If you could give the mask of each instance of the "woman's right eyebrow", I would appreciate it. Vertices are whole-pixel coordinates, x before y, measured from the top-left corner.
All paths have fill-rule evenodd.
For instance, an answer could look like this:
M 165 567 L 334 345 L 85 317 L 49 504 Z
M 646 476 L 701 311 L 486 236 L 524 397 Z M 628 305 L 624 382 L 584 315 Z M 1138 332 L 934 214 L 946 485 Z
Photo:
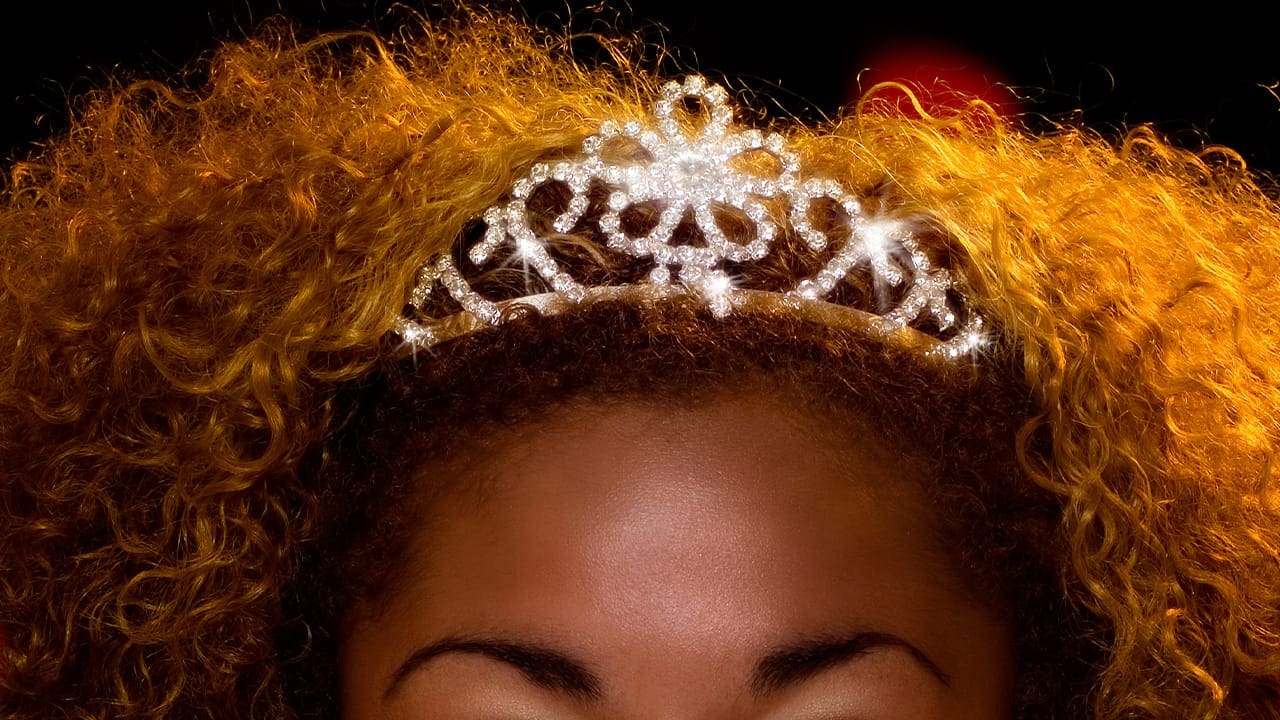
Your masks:
M 453 653 L 476 654 L 513 666 L 532 682 L 547 689 L 585 701 L 592 701 L 601 698 L 601 683 L 597 675 L 580 662 L 564 652 L 529 642 L 462 637 L 445 639 L 420 648 L 407 658 L 393 674 L 383 694 L 383 701 L 388 700 L 406 677 L 436 657 Z

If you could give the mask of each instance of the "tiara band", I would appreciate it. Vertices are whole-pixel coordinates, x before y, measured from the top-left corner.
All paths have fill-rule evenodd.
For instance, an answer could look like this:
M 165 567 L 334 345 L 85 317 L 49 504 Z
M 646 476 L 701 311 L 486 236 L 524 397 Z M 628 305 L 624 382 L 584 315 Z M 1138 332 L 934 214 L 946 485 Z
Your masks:
M 565 312 L 582 303 L 610 299 L 654 300 L 677 295 L 696 295 L 720 318 L 745 305 L 794 309 L 815 303 L 862 315 L 861 325 L 873 334 L 922 333 L 933 338 L 926 352 L 953 358 L 969 353 L 983 342 L 983 318 L 967 308 L 947 268 L 937 266 L 921 248 L 908 221 L 866 213 L 860 201 L 835 181 L 820 177 L 801 178 L 800 158 L 779 134 L 735 127 L 726 91 L 696 75 L 665 84 L 650 121 L 606 122 L 583 142 L 580 156 L 552 163 L 537 163 L 511 187 L 508 199 L 483 211 L 484 236 L 464 252 L 467 261 L 481 269 L 502 249 L 536 274 L 550 290 L 502 300 L 488 299 L 471 285 L 452 254 L 440 255 L 420 270 L 407 313 L 398 320 L 397 331 L 405 342 L 421 349 L 505 320 L 515 307 L 529 307 L 545 315 Z M 624 285 L 582 283 L 552 254 L 551 238 L 585 232 L 601 238 L 608 250 L 651 263 L 646 279 Z M 812 251 L 830 254 L 821 269 L 780 292 L 743 287 L 727 268 L 765 260 L 785 231 L 797 237 Z M 844 305 L 830 301 L 835 290 L 853 272 L 869 273 L 875 290 L 873 307 Z M 530 200 L 550 184 L 567 189 L 567 201 L 546 227 L 538 228 Z M 839 209 L 844 219 L 836 229 L 815 227 L 811 213 L 818 202 Z M 625 226 L 624 215 L 638 207 L 653 208 L 657 223 L 639 232 Z M 680 123 L 679 108 L 691 101 L 701 108 L 702 124 L 689 133 Z M 443 317 L 429 317 L 424 308 L 444 293 L 462 309 Z M 730 237 L 719 221 L 728 212 L 751 230 L 745 237 Z M 676 230 L 683 224 L 694 226 L 701 244 L 675 242 Z

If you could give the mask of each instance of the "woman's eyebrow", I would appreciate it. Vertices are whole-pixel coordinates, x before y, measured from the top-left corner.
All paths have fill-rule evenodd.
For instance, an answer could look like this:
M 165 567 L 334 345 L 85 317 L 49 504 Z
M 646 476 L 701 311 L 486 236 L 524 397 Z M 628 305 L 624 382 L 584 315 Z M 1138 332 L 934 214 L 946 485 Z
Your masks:
M 437 657 L 452 653 L 478 654 L 514 667 L 533 683 L 550 690 L 587 701 L 597 700 L 602 696 L 601 682 L 596 674 L 583 663 L 563 652 L 528 641 L 475 638 L 448 638 L 420 648 L 407 658 L 393 674 L 383 694 L 383 700 L 388 700 L 407 676 Z M 819 638 L 790 645 L 771 651 L 758 662 L 752 677 L 751 688 L 760 697 L 800 683 L 829 668 L 861 656 L 879 648 L 896 648 L 904 651 L 943 685 L 949 686 L 950 677 L 919 648 L 897 635 L 881 632 L 857 632 L 850 635 Z
M 511 641 L 480 638 L 449 638 L 417 649 L 393 674 L 383 695 L 383 701 L 388 699 L 407 676 L 436 657 L 452 653 L 478 654 L 513 666 L 532 682 L 547 689 L 580 699 L 589 701 L 601 698 L 601 684 L 597 676 L 582 663 L 563 652 L 524 641 Z
M 829 668 L 861 656 L 879 648 L 896 648 L 904 651 L 924 669 L 945 686 L 950 686 L 950 677 L 919 648 L 897 635 L 881 632 L 856 632 L 850 635 L 818 638 L 783 647 L 769 652 L 757 665 L 750 685 L 757 696 L 763 696 L 802 682 Z

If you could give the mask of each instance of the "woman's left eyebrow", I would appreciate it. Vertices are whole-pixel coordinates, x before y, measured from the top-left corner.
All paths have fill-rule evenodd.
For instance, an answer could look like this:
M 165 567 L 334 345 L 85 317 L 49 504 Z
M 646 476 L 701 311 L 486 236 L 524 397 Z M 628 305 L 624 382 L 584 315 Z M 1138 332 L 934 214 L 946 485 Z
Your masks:
M 584 700 L 595 700 L 601 697 L 600 680 L 585 664 L 560 651 L 524 641 L 513 641 L 482 638 L 448 638 L 417 649 L 393 674 L 383 694 L 384 701 L 389 698 L 407 676 L 436 657 L 452 653 L 476 654 L 507 664 L 517 669 L 530 681 L 547 689 Z
M 884 648 L 904 651 L 923 669 L 945 686 L 950 686 L 950 676 L 920 649 L 900 636 L 885 632 L 863 631 L 849 634 L 818 638 L 789 645 L 769 652 L 757 665 L 750 685 L 757 696 L 763 696 L 803 682 L 827 669 L 863 656 L 874 650 Z

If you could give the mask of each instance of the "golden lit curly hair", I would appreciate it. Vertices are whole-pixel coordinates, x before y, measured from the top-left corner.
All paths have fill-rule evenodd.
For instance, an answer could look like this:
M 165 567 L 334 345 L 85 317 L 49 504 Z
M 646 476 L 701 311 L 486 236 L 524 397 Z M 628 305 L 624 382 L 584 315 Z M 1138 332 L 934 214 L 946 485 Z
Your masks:
M 8 638 L 0 659 L 0 714 L 7 718 L 285 718 L 308 714 L 287 689 L 295 660 L 321 652 L 291 604 L 311 550 L 335 528 L 326 481 L 345 427 L 369 416 L 351 396 L 398 361 L 390 333 L 420 265 L 443 250 L 533 162 L 575 147 L 607 117 L 642 115 L 660 82 L 626 42 L 603 40 L 614 61 L 587 67 L 569 58 L 568 43 L 502 17 L 473 13 L 383 39 L 359 32 L 299 42 L 283 23 L 270 24 L 248 42 L 224 45 L 209 61 L 207 86 L 196 95 L 147 81 L 98 93 L 85 102 L 71 129 L 11 168 L 0 213 L 0 621 Z M 1280 400 L 1280 212 L 1275 201 L 1227 150 L 1187 153 L 1141 127 L 1116 143 L 1074 127 L 1034 136 L 976 103 L 959 116 L 913 119 L 892 111 L 895 88 L 880 88 L 847 115 L 819 129 L 780 124 L 811 166 L 854 189 L 887 188 L 898 211 L 926 216 L 956 249 L 971 300 L 993 324 L 997 342 L 975 363 L 1028 407 L 1006 438 L 1027 490 L 1051 499 L 1056 512 L 1044 549 L 1064 622 L 1031 626 L 1024 641 L 1068 648 L 1071 632 L 1092 652 L 1084 704 L 1092 718 L 1280 718 L 1280 492 L 1273 483 Z

